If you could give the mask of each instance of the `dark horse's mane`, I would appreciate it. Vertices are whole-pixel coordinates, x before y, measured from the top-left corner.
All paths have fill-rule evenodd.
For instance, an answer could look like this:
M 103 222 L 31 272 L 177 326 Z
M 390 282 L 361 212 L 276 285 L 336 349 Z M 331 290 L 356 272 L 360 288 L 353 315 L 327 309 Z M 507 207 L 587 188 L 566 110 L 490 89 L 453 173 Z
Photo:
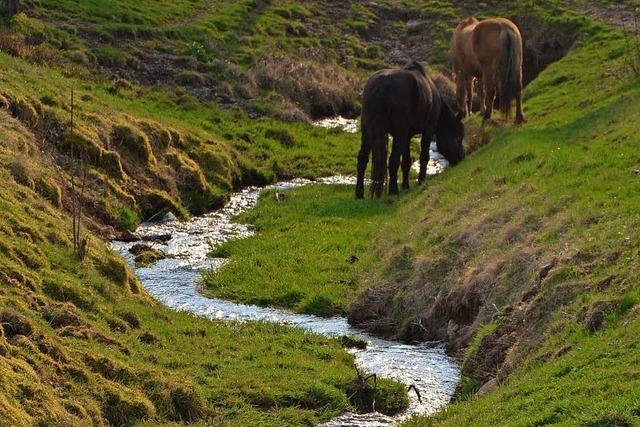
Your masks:
M 408 63 L 403 67 L 406 70 L 412 71 L 416 71 L 418 72 L 426 78 L 427 74 L 424 68 L 419 62 L 415 61 L 412 61 Z

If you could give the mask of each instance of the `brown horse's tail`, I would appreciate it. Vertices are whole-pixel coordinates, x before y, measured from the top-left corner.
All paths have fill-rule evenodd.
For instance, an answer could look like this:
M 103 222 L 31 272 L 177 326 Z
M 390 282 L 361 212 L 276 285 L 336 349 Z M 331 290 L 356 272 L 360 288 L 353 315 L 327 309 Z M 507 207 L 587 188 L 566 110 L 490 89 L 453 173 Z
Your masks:
M 513 30 L 504 30 L 501 35 L 501 41 L 502 47 L 500 57 L 499 69 L 497 75 L 499 83 L 499 109 L 506 117 L 510 116 L 512 102 L 517 96 L 521 90 L 521 77 L 522 51 L 520 38 Z

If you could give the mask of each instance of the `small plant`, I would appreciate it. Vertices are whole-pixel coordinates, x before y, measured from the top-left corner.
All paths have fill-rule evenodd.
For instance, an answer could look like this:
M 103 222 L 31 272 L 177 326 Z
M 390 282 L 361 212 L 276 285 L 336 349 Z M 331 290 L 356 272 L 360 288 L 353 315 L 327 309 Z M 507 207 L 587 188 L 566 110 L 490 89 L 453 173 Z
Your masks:
M 119 212 L 120 225 L 125 229 L 129 231 L 133 231 L 137 228 L 141 221 L 138 211 L 136 209 L 124 206 Z
M 209 60 L 210 56 L 207 51 L 205 46 L 198 42 L 194 41 L 187 44 L 187 49 L 190 55 L 191 55 L 201 62 L 205 62 Z

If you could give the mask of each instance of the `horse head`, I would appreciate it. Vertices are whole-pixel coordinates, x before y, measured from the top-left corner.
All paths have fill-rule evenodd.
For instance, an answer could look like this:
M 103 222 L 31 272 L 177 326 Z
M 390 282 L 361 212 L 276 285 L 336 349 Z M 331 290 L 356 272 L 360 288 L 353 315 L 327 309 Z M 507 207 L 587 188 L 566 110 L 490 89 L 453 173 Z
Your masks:
M 463 160 L 465 156 L 465 152 L 463 143 L 465 130 L 462 121 L 463 117 L 462 113 L 455 114 L 447 103 L 443 101 L 441 111 L 440 118 L 436 132 L 436 141 L 438 150 L 448 161 L 452 166 L 457 164 Z

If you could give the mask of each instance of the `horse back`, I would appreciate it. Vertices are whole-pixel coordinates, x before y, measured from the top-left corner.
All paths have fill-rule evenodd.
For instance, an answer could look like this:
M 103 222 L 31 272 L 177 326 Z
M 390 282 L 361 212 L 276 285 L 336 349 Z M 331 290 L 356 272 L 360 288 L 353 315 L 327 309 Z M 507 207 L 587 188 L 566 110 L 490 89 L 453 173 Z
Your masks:
M 396 132 L 409 130 L 410 133 L 421 133 L 422 124 L 429 113 L 433 100 L 433 89 L 429 83 L 429 78 L 416 71 L 403 69 L 399 70 L 383 70 L 378 72 L 371 77 L 365 86 L 363 97 L 362 121 L 375 121 L 385 124 L 386 131 L 392 134 Z
M 475 75 L 479 74 L 479 66 L 475 56 L 473 42 L 473 36 L 474 30 L 479 22 L 476 18 L 470 17 L 461 22 L 457 27 L 451 40 L 450 47 L 450 53 L 454 66 L 456 72 L 462 72 L 468 75 Z
M 474 50 L 478 59 L 481 64 L 486 65 L 500 56 L 502 47 L 501 36 L 506 31 L 513 33 L 521 45 L 522 40 L 520 32 L 516 25 L 511 21 L 505 18 L 494 18 L 482 21 L 477 24 L 473 31 L 473 42 Z

